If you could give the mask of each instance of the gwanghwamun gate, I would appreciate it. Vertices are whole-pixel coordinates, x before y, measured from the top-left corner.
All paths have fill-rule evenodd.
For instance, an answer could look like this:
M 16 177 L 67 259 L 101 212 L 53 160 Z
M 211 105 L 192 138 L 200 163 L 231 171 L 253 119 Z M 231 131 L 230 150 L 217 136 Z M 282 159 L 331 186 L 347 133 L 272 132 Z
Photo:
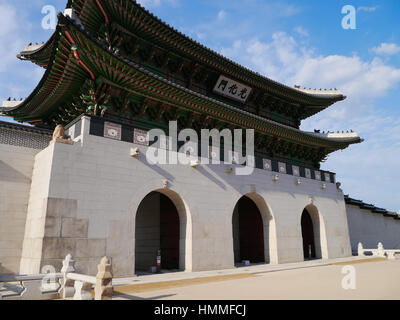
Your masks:
M 155 266 L 160 255 L 163 270 L 199 271 L 232 268 L 243 262 L 273 264 L 299 262 L 308 259 L 327 259 L 352 256 L 360 241 L 366 248 L 376 248 L 379 241 L 387 248 L 400 248 L 400 218 L 397 214 L 345 196 L 333 172 L 320 170 L 320 164 L 331 153 L 363 141 L 355 132 L 300 131 L 301 121 L 346 98 L 339 90 L 314 90 L 286 86 L 236 64 L 177 31 L 131 0 L 70 0 L 64 13 L 59 13 L 56 31 L 45 44 L 26 46 L 17 58 L 37 64 L 46 70 L 39 84 L 25 100 L 17 101 L 10 99 L 2 104 L 1 113 L 28 125 L 0 122 L 0 274 L 36 274 L 47 264 L 59 270 L 65 256 L 70 253 L 75 258 L 77 272 L 95 274 L 98 262 L 105 255 L 111 258 L 114 276 L 131 276 Z M 186 163 L 152 163 L 148 161 L 149 149 L 167 158 L 188 157 Z M 215 139 L 201 138 L 201 129 L 214 129 L 223 134 Z M 199 141 L 172 138 L 184 135 L 187 127 L 197 134 Z M 235 139 L 234 148 L 228 150 L 226 141 L 235 137 L 234 132 L 243 132 L 242 140 Z M 148 133 L 156 128 L 167 136 L 152 139 Z M 254 147 L 253 158 L 245 157 L 245 147 L 251 143 Z M 171 123 L 178 129 L 170 133 Z M 249 174 L 237 174 L 246 169 Z

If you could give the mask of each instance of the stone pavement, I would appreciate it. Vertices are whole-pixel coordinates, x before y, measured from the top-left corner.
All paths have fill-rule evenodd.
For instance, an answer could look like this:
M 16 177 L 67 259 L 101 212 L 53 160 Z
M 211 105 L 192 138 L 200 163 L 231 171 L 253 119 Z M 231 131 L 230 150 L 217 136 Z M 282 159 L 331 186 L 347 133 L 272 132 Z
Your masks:
M 382 297 L 400 299 L 400 279 L 398 272 L 400 265 L 400 260 L 390 261 L 381 258 L 369 257 L 350 257 L 346 258 L 325 260 L 316 260 L 297 263 L 274 265 L 263 264 L 226 270 L 198 272 L 181 272 L 141 276 L 129 278 L 114 279 L 114 299 L 249 299 L 340 299 L 344 298 L 355 299 L 367 299 L 372 297 L 378 300 Z M 362 276 L 366 280 L 359 283 L 361 290 L 344 290 L 341 285 L 343 277 L 342 268 L 346 265 L 355 265 L 357 276 Z M 387 290 L 380 291 L 375 289 L 382 287 L 382 283 L 386 284 Z M 375 276 L 382 275 L 382 281 Z M 369 277 L 374 281 L 368 281 Z M 394 281 L 390 281 L 391 276 Z

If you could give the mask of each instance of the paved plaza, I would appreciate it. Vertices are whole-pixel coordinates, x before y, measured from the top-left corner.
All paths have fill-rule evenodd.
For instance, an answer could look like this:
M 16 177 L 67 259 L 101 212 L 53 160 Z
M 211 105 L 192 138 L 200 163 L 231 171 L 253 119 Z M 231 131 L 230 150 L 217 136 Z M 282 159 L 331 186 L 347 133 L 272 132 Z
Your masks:
M 115 286 L 115 300 L 140 300 L 144 299 L 165 300 L 212 300 L 223 299 L 242 300 L 253 299 L 257 300 L 296 299 L 314 300 L 315 299 L 400 299 L 400 260 L 365 259 L 361 260 L 353 259 L 349 261 L 332 261 L 328 262 L 312 261 L 301 264 L 292 264 L 278 268 L 270 267 L 264 265 L 248 267 L 216 273 L 199 273 L 196 277 L 190 274 L 173 274 L 149 276 L 136 277 L 136 280 L 124 279 L 132 284 Z M 355 289 L 343 289 L 342 282 L 348 273 L 342 273 L 344 267 L 351 265 L 355 267 Z M 121 278 L 115 283 L 124 282 Z

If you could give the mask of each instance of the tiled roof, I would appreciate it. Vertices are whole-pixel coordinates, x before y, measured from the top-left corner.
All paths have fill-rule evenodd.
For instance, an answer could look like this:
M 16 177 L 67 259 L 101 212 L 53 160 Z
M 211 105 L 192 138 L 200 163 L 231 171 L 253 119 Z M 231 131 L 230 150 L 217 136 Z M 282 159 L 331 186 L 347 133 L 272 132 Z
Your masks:
M 46 135 L 52 135 L 53 133 L 54 132 L 48 129 L 40 128 L 29 125 L 23 124 L 18 124 L 4 121 L 0 121 L 0 128 L 13 129 L 13 130 L 24 131 L 28 132 L 41 134 Z
M 382 214 L 386 217 L 391 217 L 395 219 L 400 219 L 400 217 L 396 212 L 392 212 L 382 208 L 377 207 L 372 204 L 368 204 L 363 202 L 363 201 L 351 198 L 348 194 L 344 196 L 346 204 L 358 206 L 362 209 L 368 210 L 374 213 Z

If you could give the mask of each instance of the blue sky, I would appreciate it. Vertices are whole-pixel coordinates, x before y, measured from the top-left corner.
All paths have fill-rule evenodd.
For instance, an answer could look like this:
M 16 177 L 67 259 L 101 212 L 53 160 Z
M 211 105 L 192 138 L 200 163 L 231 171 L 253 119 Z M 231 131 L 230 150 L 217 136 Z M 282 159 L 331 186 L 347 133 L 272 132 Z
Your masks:
M 343 130 L 354 129 L 366 142 L 332 154 L 321 168 L 337 172 L 337 178 L 345 192 L 354 197 L 394 211 L 400 210 L 399 174 L 400 148 L 400 0 L 329 1 L 223 0 L 140 0 L 143 5 L 166 22 L 194 39 L 237 62 L 271 78 L 291 86 L 296 84 L 313 88 L 339 88 L 348 98 L 302 123 L 302 129 Z M 0 24 L 0 100 L 4 100 L 10 96 L 17 98 L 28 96 L 40 80 L 44 71 L 28 62 L 19 61 L 15 56 L 27 43 L 47 41 L 53 30 L 42 30 L 41 23 L 43 16 L 41 10 L 44 5 L 54 5 L 57 10 L 63 10 L 67 0 L 23 0 L 0 0 L 0 10 L 2 17 Z M 344 30 L 340 22 L 344 16 L 341 12 L 343 5 L 353 5 L 356 9 L 356 30 Z

